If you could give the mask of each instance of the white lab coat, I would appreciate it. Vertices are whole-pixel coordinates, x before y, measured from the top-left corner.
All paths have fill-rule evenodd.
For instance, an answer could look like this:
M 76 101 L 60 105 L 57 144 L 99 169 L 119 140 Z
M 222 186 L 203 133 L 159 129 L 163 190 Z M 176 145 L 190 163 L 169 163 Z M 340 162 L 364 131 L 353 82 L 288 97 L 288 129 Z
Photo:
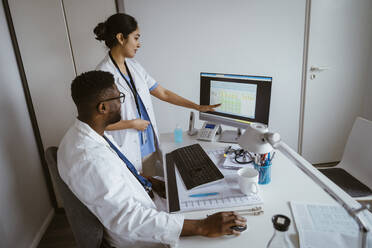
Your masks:
M 129 247 L 160 247 L 161 243 L 174 244 L 178 241 L 183 226 L 184 216 L 177 214 L 170 214 L 158 211 L 154 203 L 144 189 L 104 138 L 97 133 L 86 123 L 76 120 L 74 124 L 67 132 L 62 140 L 58 150 L 58 169 L 62 178 L 71 190 L 89 209 L 99 219 L 106 229 L 105 238 L 114 246 L 118 248 Z M 107 137 L 112 140 L 112 136 Z
M 125 59 L 126 62 L 136 86 L 137 91 L 145 106 L 154 130 L 156 142 L 159 145 L 159 134 L 154 113 L 149 89 L 154 86 L 156 82 L 135 59 Z M 134 97 L 129 87 L 112 61 L 109 55 L 106 55 L 104 59 L 99 64 L 95 69 L 109 72 L 114 75 L 116 85 L 121 93 L 122 92 L 126 95 L 124 104 L 122 104 L 121 113 L 123 120 L 129 120 L 136 119 L 138 113 Z M 142 162 L 140 144 L 138 130 L 134 129 L 123 129 L 125 130 L 107 131 L 108 134 L 112 135 L 117 144 L 118 144 L 126 157 L 133 163 L 137 170 L 142 171 Z

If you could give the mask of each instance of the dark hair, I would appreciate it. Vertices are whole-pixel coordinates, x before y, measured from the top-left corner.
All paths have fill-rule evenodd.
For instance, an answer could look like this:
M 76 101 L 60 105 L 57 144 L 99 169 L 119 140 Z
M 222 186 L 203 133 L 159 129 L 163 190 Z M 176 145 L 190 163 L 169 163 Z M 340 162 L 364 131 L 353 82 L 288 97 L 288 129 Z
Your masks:
M 111 16 L 104 22 L 99 23 L 94 29 L 94 33 L 97 40 L 104 40 L 106 45 L 110 49 L 116 45 L 118 41 L 117 42 L 116 36 L 118 33 L 122 33 L 125 39 L 130 34 L 138 28 L 137 20 L 136 22 L 135 18 L 129 15 L 121 13 L 118 13 Z
M 114 85 L 114 79 L 113 75 L 109 72 L 101 71 L 89 71 L 84 73 L 83 73 L 75 78 L 72 82 L 71 87 L 71 95 L 75 104 L 78 108 L 78 110 L 88 111 L 87 107 L 88 108 L 97 104 L 103 98 L 105 94 L 107 89 L 113 89 Z

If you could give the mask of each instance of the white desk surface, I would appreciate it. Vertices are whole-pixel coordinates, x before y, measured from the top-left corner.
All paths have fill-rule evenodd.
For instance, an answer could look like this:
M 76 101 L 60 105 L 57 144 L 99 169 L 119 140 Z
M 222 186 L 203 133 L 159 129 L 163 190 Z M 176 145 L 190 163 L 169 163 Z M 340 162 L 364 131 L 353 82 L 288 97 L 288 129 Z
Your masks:
M 289 236 L 295 247 L 299 247 L 297 230 L 295 229 L 294 220 L 289 205 L 289 201 L 296 201 L 308 203 L 315 203 L 334 204 L 336 203 L 322 188 L 317 185 L 290 160 L 281 153 L 277 151 L 272 166 L 271 182 L 267 185 L 260 185 L 259 193 L 264 202 L 263 206 L 264 214 L 259 216 L 246 216 L 248 228 L 237 237 L 233 236 L 225 236 L 217 238 L 208 238 L 199 236 L 187 237 L 181 237 L 177 247 L 219 247 L 223 248 L 230 247 L 242 247 L 242 246 L 258 248 L 265 247 L 273 234 L 274 230 L 271 220 L 272 216 L 278 214 L 283 214 L 291 218 L 291 225 L 289 231 Z M 224 143 L 196 141 L 195 136 L 191 137 L 184 133 L 183 138 L 183 143 L 179 144 L 175 144 L 173 138 L 173 134 L 162 134 L 160 140 L 162 150 L 164 154 L 180 147 L 196 143 L 200 143 L 205 150 L 215 150 L 219 148 L 225 148 L 228 144 Z M 244 209 L 244 206 L 239 208 L 218 209 L 185 213 L 186 219 L 195 219 L 204 218 L 208 214 L 225 210 L 230 211 L 236 209 Z

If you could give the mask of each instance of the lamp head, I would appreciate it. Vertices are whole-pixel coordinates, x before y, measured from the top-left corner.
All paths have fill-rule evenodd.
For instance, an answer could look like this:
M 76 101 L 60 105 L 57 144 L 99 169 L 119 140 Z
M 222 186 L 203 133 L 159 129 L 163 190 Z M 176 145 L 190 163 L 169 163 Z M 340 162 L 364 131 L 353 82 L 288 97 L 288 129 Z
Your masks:
M 254 153 L 261 154 L 265 154 L 271 152 L 280 141 L 280 135 L 277 133 L 270 133 L 266 125 L 259 123 L 251 123 L 246 129 L 245 133 L 239 138 L 238 143 L 243 149 Z

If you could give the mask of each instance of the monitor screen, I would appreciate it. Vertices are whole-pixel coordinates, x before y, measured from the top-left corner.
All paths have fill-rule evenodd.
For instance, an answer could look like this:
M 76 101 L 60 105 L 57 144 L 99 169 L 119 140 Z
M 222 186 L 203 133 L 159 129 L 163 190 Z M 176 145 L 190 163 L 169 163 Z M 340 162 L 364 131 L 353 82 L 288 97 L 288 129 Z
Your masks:
M 249 76 L 229 74 L 211 73 L 202 72 L 200 82 L 200 104 L 205 105 L 210 105 L 219 103 L 223 104 L 214 112 L 200 113 L 200 119 L 214 122 L 219 124 L 223 124 L 238 127 L 242 127 L 250 122 L 258 122 L 268 124 L 270 104 L 272 78 L 264 76 Z
M 240 116 L 253 119 L 255 118 L 255 110 L 257 90 L 257 84 L 246 84 L 224 81 L 210 80 L 210 104 L 214 104 L 221 103 L 222 105 L 218 108 L 218 112 L 227 114 L 232 115 Z

